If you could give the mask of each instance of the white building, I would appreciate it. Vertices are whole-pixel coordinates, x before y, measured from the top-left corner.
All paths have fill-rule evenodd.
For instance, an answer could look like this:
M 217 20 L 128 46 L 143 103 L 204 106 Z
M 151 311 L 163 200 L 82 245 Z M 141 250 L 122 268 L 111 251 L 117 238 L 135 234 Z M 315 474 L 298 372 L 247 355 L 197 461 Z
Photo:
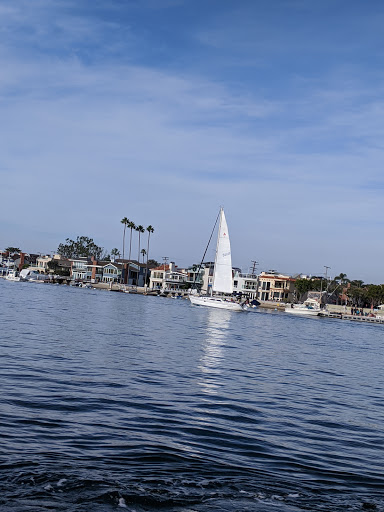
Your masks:
M 250 299 L 255 299 L 257 298 L 259 279 L 257 275 L 252 273 L 243 273 L 238 269 L 234 269 L 233 282 L 233 288 L 234 292 L 240 293 Z
M 150 270 L 150 275 L 149 290 L 157 290 L 162 293 L 172 293 L 186 290 L 185 289 L 185 284 L 188 279 L 188 273 L 186 269 L 179 269 L 173 261 L 168 265 L 161 265 Z

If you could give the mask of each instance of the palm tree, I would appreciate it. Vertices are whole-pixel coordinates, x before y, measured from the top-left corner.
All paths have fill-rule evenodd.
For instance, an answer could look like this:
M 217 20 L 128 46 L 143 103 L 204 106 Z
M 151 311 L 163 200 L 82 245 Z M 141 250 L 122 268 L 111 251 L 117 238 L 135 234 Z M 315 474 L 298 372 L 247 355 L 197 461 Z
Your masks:
M 125 237 L 126 229 L 130 221 L 129 220 L 127 217 L 124 217 L 120 222 L 124 225 L 123 238 L 123 248 L 122 252 L 123 258 L 124 260 L 125 248 Z
M 117 248 L 113 248 L 111 251 L 111 256 L 117 257 L 116 256 L 120 257 L 120 253 L 118 249 Z
M 139 252 L 141 252 L 143 260 L 143 265 L 144 263 L 144 258 L 147 253 L 147 252 L 144 248 Z
M 129 254 L 128 271 L 127 284 L 129 281 L 130 264 L 131 258 L 132 238 L 132 232 L 135 228 L 136 231 L 136 226 L 134 222 L 130 221 L 129 221 L 127 225 L 130 230 L 130 239 Z
M 147 258 L 146 263 L 145 282 L 145 286 L 147 282 L 148 265 L 149 251 L 150 234 L 154 232 L 154 229 L 150 224 L 146 229 L 148 233 L 147 248 Z
M 141 234 L 145 232 L 145 230 L 143 226 L 142 225 L 138 225 L 136 228 L 136 230 L 138 233 L 138 263 L 137 282 L 137 286 L 139 281 L 139 277 L 140 265 L 139 267 L 140 259 L 139 261 L 140 255 L 140 240 Z
M 123 247 L 122 249 L 123 259 L 124 261 L 125 245 L 125 239 L 126 229 L 129 222 L 129 218 L 125 217 L 121 220 L 121 222 L 124 226 L 123 235 Z M 123 281 L 123 274 L 121 274 L 120 282 L 122 283 Z

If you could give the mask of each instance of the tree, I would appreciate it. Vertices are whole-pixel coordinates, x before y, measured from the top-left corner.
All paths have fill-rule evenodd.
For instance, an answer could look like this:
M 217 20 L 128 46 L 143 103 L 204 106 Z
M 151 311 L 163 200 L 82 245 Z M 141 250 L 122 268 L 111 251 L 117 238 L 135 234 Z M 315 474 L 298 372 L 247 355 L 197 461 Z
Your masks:
M 85 236 L 78 236 L 76 240 L 72 240 L 67 237 L 65 245 L 62 243 L 58 245 L 57 253 L 66 258 L 73 258 L 86 257 L 88 258 L 92 256 L 97 260 L 103 259 L 106 255 L 104 248 L 97 245 L 92 238 L 89 238 Z
M 154 229 L 150 224 L 146 229 L 148 233 L 147 246 L 147 258 L 145 276 L 145 284 L 147 284 L 148 265 L 149 250 L 150 236 L 154 231 Z
M 129 220 L 127 217 L 124 217 L 120 222 L 124 225 L 123 234 L 123 246 L 122 250 L 123 258 L 124 260 L 125 248 L 125 239 L 126 229 L 130 221 Z
M 136 230 L 138 233 L 138 263 L 139 265 L 140 259 L 139 261 L 140 255 L 140 240 L 141 234 L 145 232 L 145 230 L 143 226 L 142 225 L 138 225 L 136 228 Z M 138 266 L 137 280 L 137 284 L 138 286 L 139 277 L 139 273 L 140 267 Z
M 345 284 L 349 282 L 350 282 L 348 278 L 347 280 L 347 274 L 343 273 L 341 273 L 333 279 L 341 284 Z
M 8 252 L 10 254 L 20 253 L 21 252 L 20 248 L 10 246 L 5 249 L 5 252 Z
M 320 282 L 319 280 L 307 279 L 296 279 L 295 283 L 295 287 L 298 295 L 298 301 L 305 294 L 309 292 L 310 291 L 316 291 L 320 290 Z
M 128 274 L 127 277 L 127 283 L 129 282 L 130 264 L 131 258 L 132 240 L 132 231 L 137 228 L 136 227 L 135 223 L 131 221 L 129 221 L 127 225 L 127 226 L 130 230 L 130 237 L 129 256 L 128 268 L 127 272 Z
M 384 295 L 384 289 L 383 285 L 368 285 L 368 286 L 366 290 L 366 298 L 372 308 L 378 306 L 378 305 L 383 303 Z
M 117 248 L 113 248 L 111 251 L 111 256 L 118 257 L 120 257 L 120 253 L 118 249 Z
M 129 256 L 129 260 L 131 260 L 131 256 L 132 242 L 132 231 L 135 230 L 136 230 L 136 226 L 134 222 L 130 221 L 129 220 L 128 227 L 130 230 L 130 241 Z
M 159 262 L 156 261 L 158 260 L 153 259 L 149 259 L 147 262 L 147 264 L 153 266 L 151 267 L 156 267 L 160 266 Z
M 144 264 L 144 260 L 145 256 L 147 253 L 147 252 L 144 248 L 139 252 L 141 252 L 143 260 L 143 264 Z
M 366 288 L 363 288 L 353 287 L 348 290 L 348 297 L 350 301 L 353 306 L 361 307 L 365 305 L 367 298 L 367 292 Z

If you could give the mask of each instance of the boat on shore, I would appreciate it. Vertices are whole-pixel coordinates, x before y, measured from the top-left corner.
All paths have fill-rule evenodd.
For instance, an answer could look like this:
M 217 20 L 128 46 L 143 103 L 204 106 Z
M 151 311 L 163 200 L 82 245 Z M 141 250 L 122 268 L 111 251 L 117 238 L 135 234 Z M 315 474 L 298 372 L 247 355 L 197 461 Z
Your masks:
M 219 215 L 219 226 L 217 238 L 216 252 L 214 265 L 212 286 L 211 291 L 211 295 L 204 295 L 192 294 L 188 296 L 191 304 L 235 311 L 243 311 L 248 308 L 238 302 L 231 296 L 233 293 L 232 266 L 230 242 L 227 224 L 223 208 L 220 208 Z
M 308 299 L 301 304 L 290 304 L 285 307 L 285 312 L 291 314 L 309 316 L 318 316 L 322 311 L 318 302 L 314 299 Z

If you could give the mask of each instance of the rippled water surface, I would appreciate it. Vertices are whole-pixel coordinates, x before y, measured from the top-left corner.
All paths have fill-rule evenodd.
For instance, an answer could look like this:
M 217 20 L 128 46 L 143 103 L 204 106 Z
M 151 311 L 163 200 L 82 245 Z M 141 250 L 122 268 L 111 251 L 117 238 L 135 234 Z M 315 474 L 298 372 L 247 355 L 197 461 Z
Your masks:
M 193 306 L 187 301 L 40 284 L 0 282 L 1 345 L 0 468 L 0 511 L 105 511 L 125 509 L 132 511 L 253 511 L 270 512 L 384 510 L 384 477 L 383 473 L 384 431 L 384 327 L 337 320 L 292 317 L 283 313 L 260 311 L 237 313 Z

